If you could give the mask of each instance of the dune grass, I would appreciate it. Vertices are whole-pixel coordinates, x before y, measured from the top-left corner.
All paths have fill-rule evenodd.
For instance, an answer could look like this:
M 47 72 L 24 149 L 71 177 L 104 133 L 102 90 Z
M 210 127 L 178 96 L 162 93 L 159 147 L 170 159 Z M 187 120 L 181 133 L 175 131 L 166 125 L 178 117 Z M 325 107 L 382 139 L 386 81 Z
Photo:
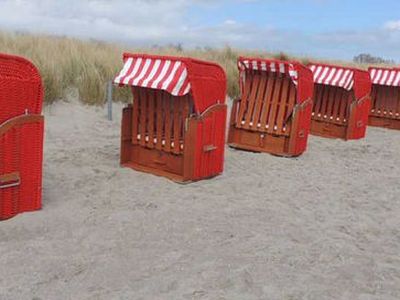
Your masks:
M 45 86 L 45 102 L 50 103 L 65 98 L 71 89 L 75 89 L 78 93 L 80 101 L 87 104 L 104 104 L 106 97 L 106 82 L 112 79 L 119 71 L 122 66 L 122 52 L 185 56 L 216 62 L 222 66 L 226 71 L 228 79 L 228 94 L 232 97 L 237 97 L 239 92 L 238 84 L 237 57 L 241 55 L 263 57 L 274 57 L 284 59 L 290 59 L 283 53 L 273 54 L 260 51 L 240 51 L 227 47 L 220 49 L 213 49 L 207 48 L 203 49 L 183 50 L 179 47 L 132 48 L 96 41 L 85 41 L 71 38 L 50 36 L 0 32 L 0 52 L 24 56 L 32 61 L 40 70 Z M 125 102 L 130 100 L 130 93 L 128 89 L 116 89 L 114 99 Z M 305 58 L 300 60 L 306 62 L 310 60 Z

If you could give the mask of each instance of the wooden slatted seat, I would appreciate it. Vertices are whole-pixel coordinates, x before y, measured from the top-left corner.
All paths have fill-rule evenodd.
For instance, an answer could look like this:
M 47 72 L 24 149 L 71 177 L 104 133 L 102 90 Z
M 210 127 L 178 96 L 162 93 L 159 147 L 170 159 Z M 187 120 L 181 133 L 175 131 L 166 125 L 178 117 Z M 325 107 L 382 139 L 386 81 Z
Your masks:
M 41 77 L 35 66 L 23 58 L 4 54 L 0 54 L 0 220 L 11 218 L 19 213 L 41 209 L 42 187 L 43 128 L 44 119 L 41 114 L 43 98 L 43 91 Z
M 311 106 L 313 85 L 311 72 L 305 67 L 297 63 L 284 62 L 276 60 L 267 60 L 241 57 L 238 61 L 241 80 L 241 98 L 234 101 L 231 114 L 230 129 L 228 140 L 229 145 L 236 148 L 259 152 L 267 152 L 278 155 L 287 156 L 297 156 L 304 152 L 306 148 L 310 122 Z
M 226 91 L 226 79 L 224 71 L 217 65 L 192 59 L 144 55 L 124 54 L 124 67 L 115 80 L 117 84 L 131 86 L 133 97 L 133 103 L 123 110 L 121 153 L 121 165 L 163 176 L 179 182 L 193 181 L 215 176 L 223 172 L 224 144 L 226 113 L 225 97 Z
M 400 69 L 396 68 L 369 68 L 369 72 L 372 80 L 371 107 L 369 118 L 369 125 L 400 130 Z
M 354 139 L 359 139 L 365 137 L 370 101 L 370 89 L 371 85 L 368 73 L 357 69 L 321 64 L 310 64 L 309 66 L 313 73 L 315 86 L 314 91 L 311 128 L 311 134 L 332 138 L 340 138 L 345 140 Z

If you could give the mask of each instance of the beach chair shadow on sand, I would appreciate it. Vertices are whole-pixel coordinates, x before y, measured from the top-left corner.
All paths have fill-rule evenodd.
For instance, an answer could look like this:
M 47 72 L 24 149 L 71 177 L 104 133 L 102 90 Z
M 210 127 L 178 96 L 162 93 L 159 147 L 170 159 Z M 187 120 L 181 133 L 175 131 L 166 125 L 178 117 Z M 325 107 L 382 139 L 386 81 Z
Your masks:
M 368 72 L 352 68 L 322 64 L 310 64 L 309 66 L 313 73 L 315 85 L 311 127 L 311 134 L 331 138 L 339 138 L 345 140 L 349 140 L 360 139 L 365 137 L 368 120 L 368 115 L 370 104 L 371 81 Z
M 33 211 L 41 208 L 42 186 L 43 135 L 44 120 L 41 114 L 43 93 L 41 78 L 36 68 L 28 60 L 18 57 L 0 54 L 0 220 L 12 217 L 21 212 Z
M 369 72 L 372 80 L 371 107 L 369 118 L 369 125 L 387 128 L 400 130 L 400 69 L 388 68 L 369 68 Z
M 298 156 L 306 150 L 310 126 L 313 89 L 313 83 L 311 71 L 300 63 L 240 57 L 238 61 L 240 76 L 241 99 L 236 99 L 233 104 L 230 121 L 228 143 L 233 148 L 258 152 L 267 152 L 275 155 L 286 156 Z
M 223 172 L 226 114 L 227 108 L 225 103 L 226 93 L 226 78 L 224 70 L 215 64 L 187 58 L 180 58 L 157 56 L 124 54 L 124 67 L 114 81 L 116 84 L 130 86 L 133 94 L 133 103 L 123 110 L 121 141 L 121 165 L 141 171 L 163 176 L 178 182 L 188 182 L 213 177 Z

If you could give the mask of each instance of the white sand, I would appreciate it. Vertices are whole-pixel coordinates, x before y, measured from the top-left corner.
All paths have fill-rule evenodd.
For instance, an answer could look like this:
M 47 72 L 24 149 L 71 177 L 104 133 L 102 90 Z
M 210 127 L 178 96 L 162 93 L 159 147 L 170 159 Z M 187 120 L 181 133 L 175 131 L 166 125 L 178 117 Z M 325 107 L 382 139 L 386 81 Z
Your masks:
M 46 111 L 47 124 L 46 137 L 43 211 L 25 214 L 0 223 L 0 299 L 211 299 L 347 299 L 400 299 L 400 132 L 369 127 L 368 138 L 362 141 L 347 142 L 312 137 L 306 154 L 296 159 L 288 159 L 227 149 L 225 174 L 214 179 L 188 185 L 179 185 L 166 179 L 119 167 L 119 115 L 113 123 L 106 120 L 104 109 L 87 108 L 75 103 L 58 103 Z

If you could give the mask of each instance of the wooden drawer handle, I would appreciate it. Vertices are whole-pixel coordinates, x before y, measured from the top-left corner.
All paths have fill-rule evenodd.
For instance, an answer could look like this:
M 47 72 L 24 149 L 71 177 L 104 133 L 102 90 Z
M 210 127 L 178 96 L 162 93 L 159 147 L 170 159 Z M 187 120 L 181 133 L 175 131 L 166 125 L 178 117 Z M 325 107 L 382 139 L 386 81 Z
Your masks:
M 205 152 L 209 152 L 213 151 L 217 149 L 217 147 L 213 145 L 207 145 L 203 147 L 203 151 Z
M 19 173 L 18 172 L 14 172 L 8 174 L 0 175 L 0 189 L 4 189 L 14 187 L 19 186 L 21 182 Z

